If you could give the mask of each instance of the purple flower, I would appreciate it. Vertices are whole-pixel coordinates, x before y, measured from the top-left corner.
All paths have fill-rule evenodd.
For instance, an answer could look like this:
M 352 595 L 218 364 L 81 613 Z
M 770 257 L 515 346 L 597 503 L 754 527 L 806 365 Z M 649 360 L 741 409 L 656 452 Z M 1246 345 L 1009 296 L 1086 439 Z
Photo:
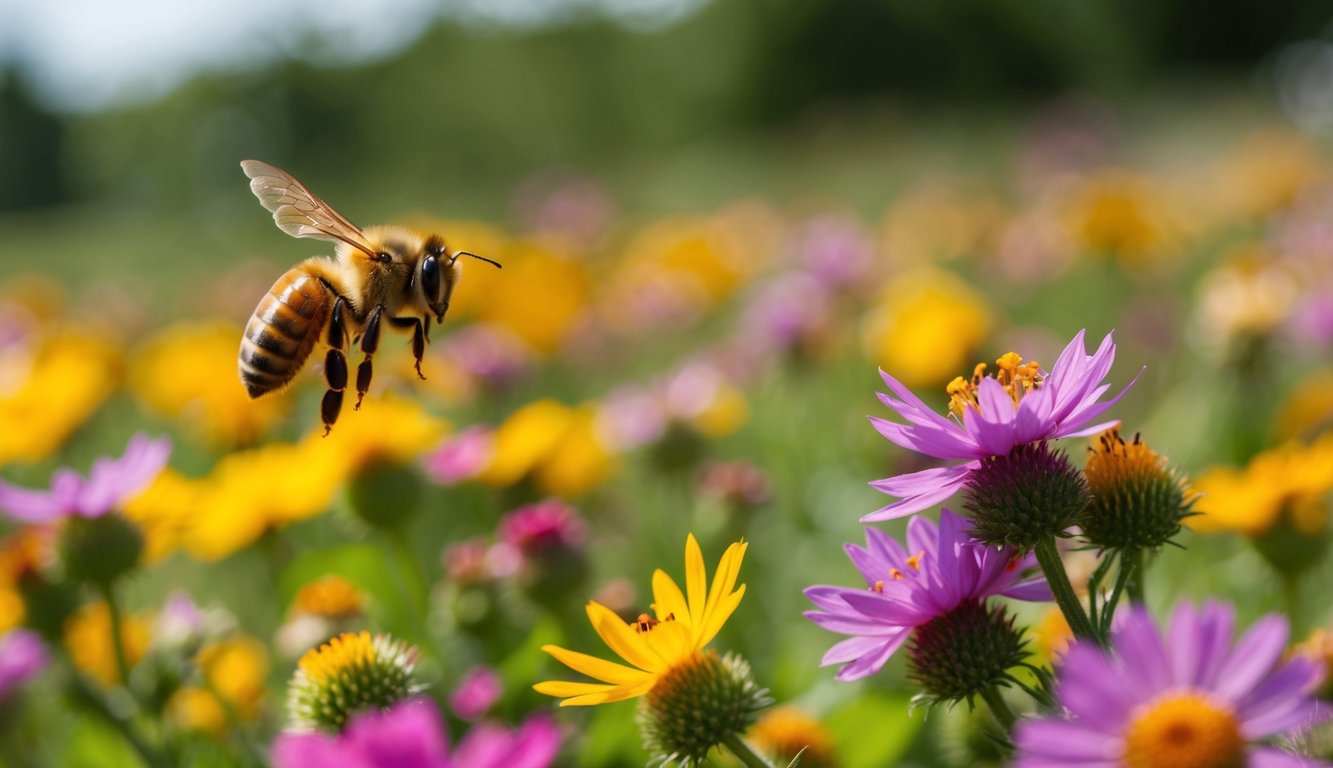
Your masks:
M 1004 456 L 1017 446 L 1040 441 L 1096 434 L 1119 422 L 1113 420 L 1089 425 L 1119 401 L 1134 382 L 1108 401 L 1100 400 L 1110 387 L 1103 382 L 1115 358 L 1115 346 L 1109 333 L 1093 355 L 1086 355 L 1083 330 L 1068 343 L 1049 373 L 1026 366 L 1005 367 L 1006 358 L 1018 359 L 1014 354 L 1001 358 L 999 377 L 977 376 L 970 382 L 955 380 L 960 389 L 953 397 L 954 418 L 940 416 L 891 375 L 880 373 L 894 395 L 880 394 L 879 398 L 908 423 L 898 423 L 875 417 L 870 419 L 877 431 L 898 446 L 942 460 L 963 460 L 962 464 L 927 469 L 872 482 L 871 486 L 900 500 L 860 518 L 863 523 L 907 516 L 945 501 L 964 486 L 982 458 Z
M 43 523 L 74 516 L 94 518 L 103 516 L 145 488 L 166 465 L 171 449 L 170 441 L 166 438 L 154 440 L 140 433 L 132 437 L 123 456 L 117 459 L 103 458 L 96 459 L 87 479 L 68 467 L 57 470 L 53 476 L 50 491 L 33 491 L 0 481 L 0 508 L 14 520 L 25 523 Z
M 823 657 L 822 665 L 845 663 L 837 675 L 838 680 L 855 680 L 877 672 L 917 629 L 969 600 L 982 600 L 996 594 L 1023 600 L 1050 600 L 1049 590 L 1043 578 L 1026 579 L 1026 573 L 1035 563 L 1031 556 L 1021 557 L 1014 547 L 985 547 L 965 534 L 965 521 L 945 508 L 939 526 L 922 516 L 909 521 L 906 549 L 886 533 L 866 528 L 867 546 L 845 545 L 849 556 L 865 578 L 868 589 L 821 586 L 809 587 L 804 593 L 820 610 L 805 612 L 806 616 L 823 628 L 852 637 L 833 646 Z
M 502 684 L 498 675 L 491 668 L 482 666 L 469 671 L 449 697 L 450 708 L 462 719 L 473 720 L 480 718 L 497 702 L 502 694 Z
M 790 272 L 772 278 L 754 291 L 745 309 L 744 328 L 749 338 L 761 340 L 778 349 L 795 348 L 827 322 L 833 304 L 830 290 L 812 276 L 801 272 Z
M 1311 696 L 1322 676 L 1321 666 L 1302 655 L 1283 661 L 1288 631 L 1286 621 L 1278 615 L 1265 616 L 1232 646 L 1234 615 L 1231 606 L 1211 601 L 1197 610 L 1188 604 L 1177 607 L 1165 637 L 1142 607 L 1133 607 L 1113 636 L 1110 655 L 1088 642 L 1076 643 L 1063 657 L 1056 694 L 1067 716 L 1026 721 L 1017 728 L 1018 766 L 1033 768 L 1049 766 L 1106 766 L 1248 765 L 1256 768 L 1324 765 L 1256 743 L 1313 724 L 1326 715 Z
M 453 333 L 446 342 L 446 354 L 458 367 L 471 376 L 481 380 L 490 388 L 504 387 L 520 377 L 532 366 L 533 353 L 520 338 L 502 327 L 483 323 L 468 326 Z
M 31 630 L 19 628 L 0 635 L 0 702 L 9 697 L 14 691 L 44 670 L 49 663 L 48 651 L 38 635 Z
M 388 711 L 363 713 L 354 717 L 342 734 L 308 733 L 282 733 L 273 746 L 273 759 L 277 768 L 323 768 L 336 765 L 345 768 L 546 768 L 558 753 L 561 738 L 556 726 L 544 715 L 532 716 L 515 731 L 492 725 L 475 726 L 451 753 L 440 715 L 434 703 L 427 699 L 413 699 L 399 703 Z
M 822 215 L 807 221 L 798 236 L 797 253 L 811 276 L 830 288 L 836 288 L 853 284 L 867 276 L 873 267 L 874 249 L 872 238 L 854 217 L 835 215 Z

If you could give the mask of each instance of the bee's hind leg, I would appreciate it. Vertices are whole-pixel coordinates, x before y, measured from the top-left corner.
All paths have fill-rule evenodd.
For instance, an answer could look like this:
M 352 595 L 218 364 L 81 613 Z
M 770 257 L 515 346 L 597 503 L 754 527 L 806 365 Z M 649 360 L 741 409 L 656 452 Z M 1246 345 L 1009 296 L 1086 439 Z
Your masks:
M 357 400 L 353 410 L 359 410 L 363 399 L 370 385 L 373 373 L 372 358 L 377 349 L 380 335 L 380 322 L 384 309 L 384 305 L 377 305 L 369 314 L 361 336 L 360 348 L 364 355 L 364 359 L 358 366 L 356 383 L 357 391 Z
M 411 328 L 413 332 L 412 349 L 415 360 L 415 369 L 419 379 L 426 380 L 421 370 L 421 364 L 423 359 L 426 341 L 426 331 L 423 327 L 423 320 L 413 317 L 390 317 L 389 321 L 394 327 L 402 329 Z
M 321 417 L 325 427 L 324 437 L 328 435 L 340 412 L 348 377 L 347 365 L 343 350 L 346 338 L 346 329 L 342 313 L 346 302 L 341 296 L 335 300 L 328 328 L 327 342 L 330 348 L 326 355 L 324 367 L 324 374 L 328 388 L 321 402 Z

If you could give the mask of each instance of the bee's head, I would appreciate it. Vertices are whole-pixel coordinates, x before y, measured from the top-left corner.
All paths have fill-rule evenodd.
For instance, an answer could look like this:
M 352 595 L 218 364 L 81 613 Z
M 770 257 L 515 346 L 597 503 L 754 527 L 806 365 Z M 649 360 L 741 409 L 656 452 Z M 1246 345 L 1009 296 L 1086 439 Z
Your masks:
M 420 279 L 424 302 L 437 319 L 437 323 L 442 323 L 444 315 L 448 309 L 451 293 L 461 274 L 461 268 L 458 262 L 459 256 L 468 256 L 491 264 L 499 268 L 499 263 L 466 251 L 456 251 L 449 255 L 443 242 L 434 240 L 427 244 L 425 256 L 422 260 Z

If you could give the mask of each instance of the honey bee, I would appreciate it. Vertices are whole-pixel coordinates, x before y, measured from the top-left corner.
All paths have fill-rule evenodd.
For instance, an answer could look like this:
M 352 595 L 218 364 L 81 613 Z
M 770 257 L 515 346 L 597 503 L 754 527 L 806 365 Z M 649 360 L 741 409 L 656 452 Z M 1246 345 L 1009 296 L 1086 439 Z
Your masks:
M 327 388 L 320 407 L 326 436 L 339 416 L 349 378 L 345 349 L 358 342 L 364 358 L 357 368 L 355 409 L 359 409 L 373 374 L 372 358 L 377 351 L 382 323 L 411 334 L 417 374 L 423 379 L 421 365 L 432 316 L 441 324 L 461 274 L 460 256 L 468 256 L 500 267 L 499 263 L 466 251 L 449 250 L 442 236 L 394 226 L 356 227 L 284 170 L 258 160 L 240 162 L 253 193 L 272 214 L 277 227 L 292 237 L 326 240 L 335 243 L 335 257 L 312 256 L 284 273 L 260 300 L 245 328 L 239 351 L 239 377 L 252 399 L 283 387 L 293 379 L 321 339 L 328 348 L 323 364 Z

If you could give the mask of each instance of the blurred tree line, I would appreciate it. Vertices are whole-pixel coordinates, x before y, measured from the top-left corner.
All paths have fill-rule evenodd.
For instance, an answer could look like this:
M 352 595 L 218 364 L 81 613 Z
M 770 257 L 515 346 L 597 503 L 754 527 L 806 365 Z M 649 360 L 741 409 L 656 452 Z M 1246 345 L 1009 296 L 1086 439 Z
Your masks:
M 750 131 L 790 121 L 813 109 L 871 100 L 904 99 L 926 102 L 1040 97 L 1076 88 L 1115 98 L 1183 69 L 1247 73 L 1285 43 L 1322 34 L 1333 14 L 1327 3 L 1299 0 L 918 0 L 719 0 L 665 30 L 636 31 L 594 17 L 539 30 L 467 29 L 442 22 L 391 59 L 354 66 L 320 66 L 300 57 L 254 72 L 202 75 L 155 103 L 91 114 L 57 115 L 43 107 L 16 71 L 0 75 L 0 211 L 111 197 L 120 201 L 166 208 L 191 203 L 237 183 L 236 160 L 260 156 L 296 170 L 318 190 L 323 179 L 390 179 L 409 188 L 481 178 L 505 184 L 536 167 L 557 164 L 581 165 L 667 149 L 706 136 Z

